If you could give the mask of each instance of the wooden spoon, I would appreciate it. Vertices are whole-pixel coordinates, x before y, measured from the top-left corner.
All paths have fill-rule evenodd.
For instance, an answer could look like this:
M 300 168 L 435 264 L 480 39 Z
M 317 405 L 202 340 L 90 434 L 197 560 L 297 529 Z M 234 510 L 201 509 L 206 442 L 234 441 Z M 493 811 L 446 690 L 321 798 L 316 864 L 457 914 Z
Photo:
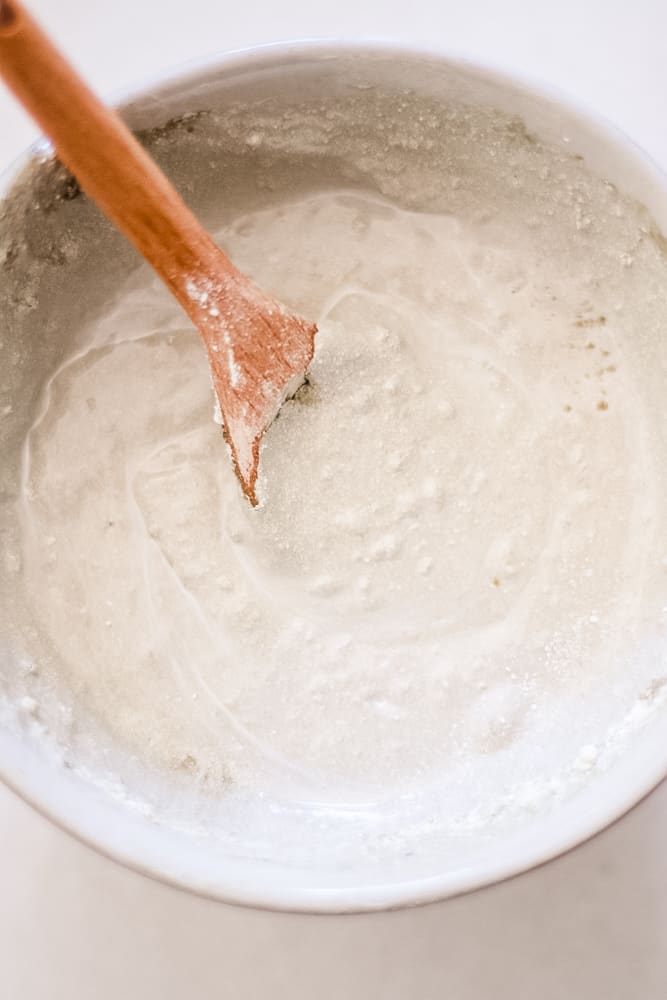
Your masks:
M 94 95 L 17 0 L 0 0 L 0 75 L 54 144 L 59 158 L 74 173 L 82 187 L 150 263 L 197 327 L 206 345 L 225 435 L 242 489 L 252 504 L 257 505 L 256 485 L 261 437 L 286 398 L 298 389 L 314 351 L 316 326 L 291 313 L 284 305 L 261 290 L 229 260 L 195 218 L 165 176 L 119 118 Z

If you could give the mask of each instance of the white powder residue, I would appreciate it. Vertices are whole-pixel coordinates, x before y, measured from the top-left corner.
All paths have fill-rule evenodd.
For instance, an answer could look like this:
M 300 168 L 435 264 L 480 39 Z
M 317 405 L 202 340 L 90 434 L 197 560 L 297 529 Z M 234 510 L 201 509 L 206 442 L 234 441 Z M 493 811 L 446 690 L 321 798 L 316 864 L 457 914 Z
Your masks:
M 224 346 L 224 350 L 227 356 L 229 379 L 232 388 L 236 388 L 243 382 L 243 372 L 236 359 L 226 320 L 217 306 L 211 305 L 206 311 L 211 320 L 215 321 L 215 330 L 218 336 L 218 342 L 214 341 L 211 330 L 210 333 L 210 349 L 215 352 L 220 351 L 220 341 Z M 201 278 L 196 281 L 191 277 L 186 280 L 186 292 L 189 298 L 205 308 L 219 290 L 215 289 L 207 279 Z M 217 395 L 214 402 L 215 409 L 214 418 L 217 423 L 222 424 L 222 416 Z

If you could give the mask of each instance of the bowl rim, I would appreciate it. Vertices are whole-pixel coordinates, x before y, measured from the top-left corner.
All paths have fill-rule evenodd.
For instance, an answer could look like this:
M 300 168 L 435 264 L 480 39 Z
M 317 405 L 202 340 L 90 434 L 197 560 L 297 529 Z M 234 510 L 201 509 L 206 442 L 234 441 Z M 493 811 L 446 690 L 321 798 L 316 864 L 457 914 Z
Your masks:
M 369 885 L 317 888 L 266 884 L 260 872 L 252 885 L 248 879 L 195 877 L 182 866 L 157 862 L 151 851 L 137 851 L 136 842 L 122 833 L 117 814 L 124 807 L 90 798 L 95 817 L 72 816 L 60 788 L 40 786 L 24 766 L 7 766 L 12 753 L 5 754 L 6 734 L 0 733 L 0 780 L 50 822 L 100 854 L 136 872 L 185 891 L 214 900 L 268 910 L 308 913 L 346 913 L 375 911 L 425 904 L 480 890 L 553 861 L 580 846 L 622 818 L 667 779 L 667 737 L 661 740 L 658 754 L 653 744 L 643 756 L 644 766 L 611 767 L 613 772 L 631 771 L 628 781 L 614 776 L 604 808 L 582 810 L 563 834 L 553 822 L 554 832 L 550 837 L 529 838 L 526 850 L 520 852 L 515 845 L 485 864 L 469 866 L 437 876 Z M 599 135 L 624 148 L 636 165 L 667 196 L 667 174 L 630 136 L 609 120 L 556 87 L 513 72 L 490 60 L 479 61 L 442 46 L 429 46 L 373 37 L 349 38 L 306 37 L 211 53 L 176 65 L 114 93 L 110 102 L 125 115 L 134 101 L 177 87 L 182 88 L 217 74 L 233 76 L 236 71 L 289 65 L 289 60 L 341 55 L 392 56 L 431 60 L 526 94 L 559 108 L 583 124 L 587 132 Z M 50 143 L 42 137 L 0 171 L 0 201 L 5 197 L 24 166 L 52 151 Z M 126 830 L 134 824 L 123 817 Z

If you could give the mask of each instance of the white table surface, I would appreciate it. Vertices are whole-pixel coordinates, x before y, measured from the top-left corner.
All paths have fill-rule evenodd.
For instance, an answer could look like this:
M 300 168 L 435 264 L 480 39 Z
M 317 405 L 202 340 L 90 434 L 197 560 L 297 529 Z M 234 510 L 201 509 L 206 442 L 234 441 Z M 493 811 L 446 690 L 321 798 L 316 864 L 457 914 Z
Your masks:
M 0 787 L 0 997 L 4 1000 L 241 1000 L 248 998 L 387 1000 L 663 1000 L 667 995 L 667 788 L 667 783 L 620 823 L 574 853 L 535 872 L 465 898 L 410 911 L 354 917 L 309 917 L 244 910 L 197 899 L 130 873 L 77 844 Z M 493 0 L 327 0 L 245 0 L 237 5 L 216 0 L 32 0 L 31 6 L 100 91 L 107 94 L 175 64 L 217 50 L 298 37 L 389 37 L 417 41 L 495 63 L 559 86 L 616 122 L 667 168 L 667 4 L 662 0 Z M 33 127 L 0 89 L 0 167 L 9 161 L 34 135 Z

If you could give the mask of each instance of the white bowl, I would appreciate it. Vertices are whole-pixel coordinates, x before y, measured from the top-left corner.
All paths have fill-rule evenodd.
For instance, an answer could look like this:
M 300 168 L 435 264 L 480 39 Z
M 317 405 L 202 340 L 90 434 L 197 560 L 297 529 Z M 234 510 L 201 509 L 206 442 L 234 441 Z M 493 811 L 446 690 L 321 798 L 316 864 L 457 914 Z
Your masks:
M 647 723 L 616 762 L 566 803 L 486 847 L 470 850 L 465 859 L 443 856 L 419 867 L 412 859 L 364 874 L 363 865 L 344 871 L 332 865 L 317 868 L 285 866 L 275 857 L 260 862 L 203 847 L 191 835 L 141 815 L 108 798 L 71 771 L 49 764 L 31 739 L 9 730 L 0 731 L 0 774 L 9 785 L 50 819 L 104 854 L 136 870 L 188 890 L 221 900 L 279 909 L 320 912 L 347 912 L 415 905 L 475 889 L 537 866 L 572 848 L 613 822 L 652 790 L 667 774 L 666 712 Z M 175 116 L 205 108 L 222 107 L 227 99 L 244 99 L 280 91 L 318 96 L 371 84 L 410 88 L 429 96 L 490 105 L 522 117 L 527 127 L 541 138 L 583 156 L 591 168 L 646 205 L 662 230 L 667 230 L 667 179 L 618 131 L 562 97 L 488 69 L 438 55 L 381 44 L 303 43 L 264 47 L 207 60 L 186 71 L 149 84 L 125 99 L 121 106 L 125 118 L 135 129 L 160 125 Z M 4 176 L 1 194 L 9 191 L 26 159 Z M 27 155 L 43 155 L 43 145 Z

